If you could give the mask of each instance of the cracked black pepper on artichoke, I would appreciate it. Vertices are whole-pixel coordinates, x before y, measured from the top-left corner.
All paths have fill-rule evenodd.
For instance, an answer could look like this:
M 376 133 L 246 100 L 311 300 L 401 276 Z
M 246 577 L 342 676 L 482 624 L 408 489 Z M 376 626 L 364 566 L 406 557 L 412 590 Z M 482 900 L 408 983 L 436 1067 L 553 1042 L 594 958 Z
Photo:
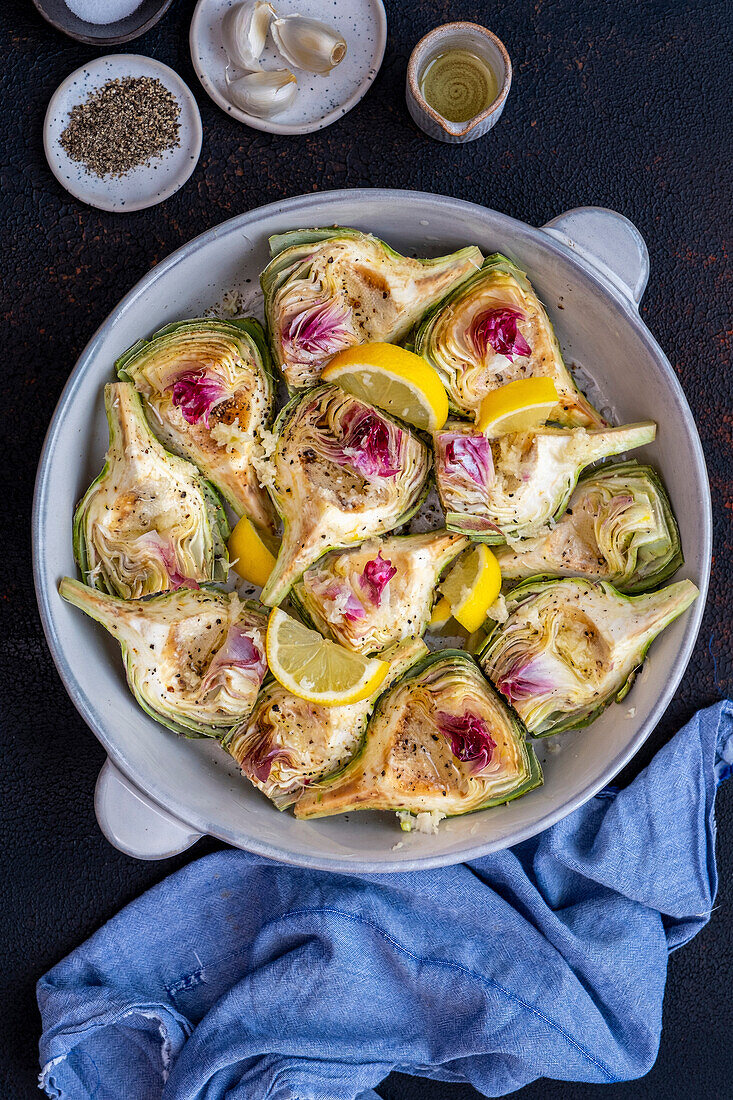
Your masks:
M 58 142 L 72 159 L 83 164 L 89 173 L 101 177 L 108 175 L 120 177 L 180 144 L 180 106 L 174 95 L 157 79 L 149 77 L 128 77 L 109 81 L 72 109 L 69 121 Z

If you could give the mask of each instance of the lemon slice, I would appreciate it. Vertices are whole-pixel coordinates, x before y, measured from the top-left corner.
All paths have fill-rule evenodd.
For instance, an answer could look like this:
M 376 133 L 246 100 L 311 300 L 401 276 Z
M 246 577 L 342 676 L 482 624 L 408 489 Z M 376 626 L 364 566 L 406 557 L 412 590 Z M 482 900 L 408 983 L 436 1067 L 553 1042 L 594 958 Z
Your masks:
M 429 625 L 435 628 L 441 627 L 446 624 L 452 615 L 451 607 L 447 599 L 443 596 L 435 603 Z
M 477 631 L 486 618 L 488 610 L 500 593 L 502 580 L 499 564 L 495 556 L 485 544 L 478 544 L 460 557 L 438 589 L 449 603 L 452 615 L 470 634 Z
M 279 609 L 275 607 L 270 614 L 266 639 L 267 658 L 270 670 L 279 683 L 292 693 L 311 702 L 327 706 L 340 706 L 359 702 L 375 692 L 386 676 L 389 666 L 387 662 L 374 658 L 368 659 L 346 650 L 335 642 L 325 639 L 317 632 L 308 628 Z
M 388 343 L 371 343 L 350 348 L 338 353 L 329 363 L 322 373 L 322 380 L 337 384 L 355 397 L 384 410 L 418 428 L 429 431 L 435 431 L 443 427 L 448 417 L 449 407 L 446 392 L 438 374 L 424 359 L 412 352 Z
M 242 517 L 235 526 L 228 541 L 228 551 L 232 569 L 247 582 L 260 586 L 265 585 L 275 564 L 276 558 L 248 517 Z
M 482 401 L 477 426 L 482 433 L 492 437 L 512 432 L 529 431 L 544 424 L 558 402 L 558 394 L 553 379 L 540 377 L 516 380 L 488 393 Z

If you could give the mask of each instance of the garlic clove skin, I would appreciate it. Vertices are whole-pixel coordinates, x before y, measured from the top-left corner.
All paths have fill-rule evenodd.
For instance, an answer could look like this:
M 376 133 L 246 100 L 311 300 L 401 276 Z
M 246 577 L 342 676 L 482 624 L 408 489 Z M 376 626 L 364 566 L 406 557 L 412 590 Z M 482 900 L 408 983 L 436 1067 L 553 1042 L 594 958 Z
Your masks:
M 289 64 L 303 70 L 326 75 L 343 60 L 347 50 L 346 40 L 336 30 L 324 23 L 296 13 L 290 15 L 274 18 L 270 25 L 270 29 L 275 46 Z
M 247 2 L 236 5 L 229 10 L 222 20 L 221 31 L 222 42 L 230 62 L 237 67 L 246 71 L 257 71 L 261 69 L 259 59 L 264 48 L 271 20 L 277 15 L 272 5 L 264 0 L 247 0 Z
M 293 73 L 285 69 L 271 71 L 259 70 L 232 80 L 227 79 L 227 93 L 232 104 L 250 115 L 261 118 L 269 118 L 284 111 L 293 104 L 298 93 L 297 81 Z

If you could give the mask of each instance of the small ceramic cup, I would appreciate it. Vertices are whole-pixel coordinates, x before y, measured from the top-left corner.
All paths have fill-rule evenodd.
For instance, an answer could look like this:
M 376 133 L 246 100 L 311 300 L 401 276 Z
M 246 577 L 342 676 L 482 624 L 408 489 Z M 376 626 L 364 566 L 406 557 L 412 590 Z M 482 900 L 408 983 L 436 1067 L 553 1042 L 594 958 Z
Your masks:
M 413 120 L 428 136 L 447 143 L 464 143 L 481 137 L 493 127 L 501 116 L 511 84 L 512 66 L 507 50 L 499 38 L 486 28 L 470 22 L 454 22 L 436 28 L 424 36 L 417 44 L 411 54 L 407 70 L 406 97 L 408 109 Z M 420 81 L 425 68 L 435 56 L 454 49 L 467 50 L 479 57 L 490 67 L 496 79 L 499 92 L 487 108 L 466 122 L 456 123 L 443 118 L 425 99 L 420 89 Z

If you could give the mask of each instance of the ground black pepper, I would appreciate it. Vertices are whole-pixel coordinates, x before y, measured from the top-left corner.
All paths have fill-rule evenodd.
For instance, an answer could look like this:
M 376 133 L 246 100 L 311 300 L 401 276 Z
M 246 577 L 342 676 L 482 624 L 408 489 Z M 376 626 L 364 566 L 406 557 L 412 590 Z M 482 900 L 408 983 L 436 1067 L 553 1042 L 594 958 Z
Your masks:
M 69 122 L 59 140 L 62 147 L 73 160 L 83 163 L 89 172 L 100 177 L 110 175 L 119 177 L 180 144 L 179 131 L 180 106 L 174 95 L 157 79 L 149 77 L 128 77 L 108 81 L 85 101 L 72 109 Z

